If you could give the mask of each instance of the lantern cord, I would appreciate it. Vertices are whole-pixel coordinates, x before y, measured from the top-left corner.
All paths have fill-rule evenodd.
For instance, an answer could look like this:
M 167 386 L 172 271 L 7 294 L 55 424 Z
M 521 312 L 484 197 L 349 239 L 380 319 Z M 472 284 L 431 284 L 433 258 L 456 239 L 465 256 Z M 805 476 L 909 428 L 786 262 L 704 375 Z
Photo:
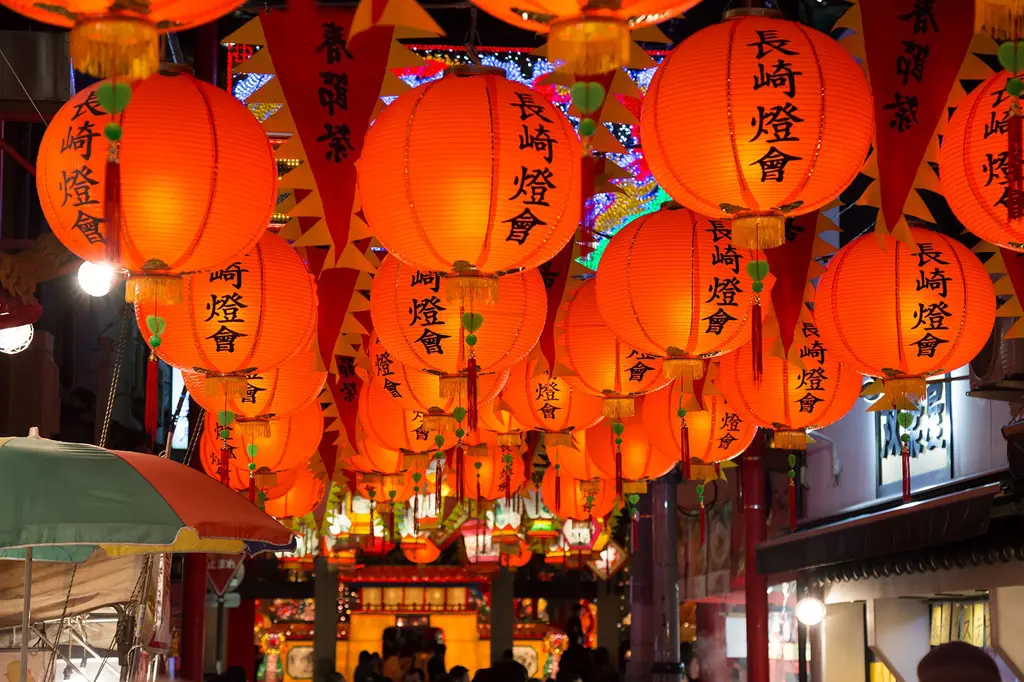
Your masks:
M 151 349 L 146 368 L 144 419 L 144 426 L 151 452 L 154 450 L 158 425 L 159 411 L 158 388 L 158 380 L 159 362 L 155 353 Z
M 615 458 L 615 475 L 616 495 L 621 498 L 623 491 L 623 467 L 621 445 L 616 445 Z
M 560 512 L 561 500 L 561 489 L 560 466 L 556 465 L 555 470 L 555 487 L 554 502 L 556 514 Z
M 0 55 L 11 72 L 26 98 L 36 112 L 45 128 L 48 127 L 49 123 L 40 110 L 36 102 L 2 49 L 0 47 Z
M 476 48 L 480 43 L 481 39 L 478 29 L 478 10 L 476 6 L 470 5 L 470 26 L 466 35 L 465 50 L 470 62 L 476 66 L 481 66 L 482 62 Z
M 903 442 L 901 448 L 902 472 L 902 500 L 905 504 L 911 501 L 911 463 L 909 446 L 907 442 Z
M 455 450 L 455 466 L 456 488 L 456 499 L 461 503 L 465 497 L 465 486 L 464 482 L 465 468 L 465 459 L 463 446 L 460 440 L 457 444 Z
M 755 292 L 753 296 L 751 341 L 752 347 L 752 368 L 755 385 L 760 385 L 763 374 L 763 341 L 761 308 L 760 295 Z
M 134 308 L 130 303 L 126 303 L 123 309 L 119 337 L 114 362 L 111 369 L 111 376 L 107 399 L 98 446 L 106 447 L 114 404 L 117 394 L 117 389 L 123 364 L 129 329 L 129 319 Z
M 472 349 L 471 347 L 467 365 L 467 420 L 469 431 L 475 431 L 478 427 L 478 366 Z
M 795 532 L 797 527 L 798 514 L 796 490 L 795 475 L 795 470 L 791 468 L 789 479 L 788 491 L 789 509 L 789 524 L 791 532 Z M 792 455 L 795 459 L 799 455 L 798 451 L 793 451 Z
M 683 482 L 689 481 L 691 477 L 691 458 L 688 434 L 688 426 L 684 415 L 680 420 L 680 440 L 681 460 L 682 478 Z

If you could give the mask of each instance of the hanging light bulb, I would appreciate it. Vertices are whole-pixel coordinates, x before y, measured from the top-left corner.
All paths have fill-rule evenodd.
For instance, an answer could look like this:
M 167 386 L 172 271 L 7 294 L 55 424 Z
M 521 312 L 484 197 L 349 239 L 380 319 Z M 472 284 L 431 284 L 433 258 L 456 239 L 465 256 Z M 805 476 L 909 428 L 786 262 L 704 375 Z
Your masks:
M 826 606 L 823 601 L 815 597 L 808 596 L 803 598 L 798 601 L 795 610 L 796 616 L 800 623 L 809 626 L 819 625 L 825 618 L 827 610 Z
M 11 355 L 19 353 L 23 351 L 30 345 L 34 335 L 34 328 L 32 324 L 25 324 L 23 325 L 0 329 L 0 352 Z
M 81 287 L 88 295 L 95 297 L 101 297 L 106 295 L 112 287 L 115 274 L 114 270 L 109 264 L 84 261 L 78 270 L 78 280 Z

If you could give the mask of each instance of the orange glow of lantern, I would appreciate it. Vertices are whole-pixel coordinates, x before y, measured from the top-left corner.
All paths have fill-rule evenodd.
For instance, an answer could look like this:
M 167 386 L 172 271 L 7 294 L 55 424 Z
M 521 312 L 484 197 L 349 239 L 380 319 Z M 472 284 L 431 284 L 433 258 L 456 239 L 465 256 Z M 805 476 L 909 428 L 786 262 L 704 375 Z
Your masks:
M 715 219 L 734 219 L 734 240 L 737 247 L 770 248 L 784 243 L 785 218 L 818 210 L 832 201 L 854 180 L 864 164 L 873 136 L 872 95 L 863 71 L 834 38 L 799 23 L 783 20 L 763 10 L 729 12 L 725 21 L 696 32 L 677 46 L 659 66 L 644 98 L 640 130 L 646 159 L 656 180 L 677 202 Z
M 950 237 L 924 229 L 911 228 L 912 245 L 905 244 L 888 234 L 882 236 L 862 235 L 839 250 L 831 260 L 816 290 L 814 313 L 822 344 L 839 362 L 857 373 L 882 378 L 886 396 L 897 409 L 916 409 L 914 403 L 925 398 L 925 378 L 955 370 L 973 359 L 986 343 L 994 326 L 996 305 L 994 288 L 985 267 L 966 247 Z
M 502 392 L 502 400 L 526 428 L 541 431 L 544 435 L 545 446 L 570 445 L 573 433 L 583 431 L 601 420 L 601 399 L 573 385 L 563 377 L 552 377 L 545 360 L 539 355 L 530 357 L 514 366 L 510 371 L 509 380 Z
M 375 234 L 393 256 L 411 266 L 410 277 L 419 269 L 450 274 L 445 293 L 432 292 L 444 299 L 483 304 L 504 298 L 496 274 L 535 268 L 555 256 L 574 234 L 580 220 L 581 144 L 569 120 L 539 93 L 507 79 L 500 68 L 462 67 L 451 69 L 443 78 L 400 95 L 376 119 L 368 132 L 357 170 L 363 211 Z M 546 142 L 523 145 L 524 125 L 529 138 L 536 140 L 539 129 Z M 387 336 L 382 333 L 383 342 L 394 352 Z
M 327 487 L 322 479 L 307 468 L 301 468 L 289 491 L 279 498 L 267 500 L 264 505 L 264 511 L 271 516 L 280 519 L 301 517 L 312 513 L 322 501 L 327 491 Z
M 464 453 L 463 480 L 466 496 L 472 499 L 491 501 L 502 499 L 510 500 L 525 483 L 525 468 L 519 447 L 500 446 L 495 435 L 483 431 L 479 443 L 466 445 Z
M 567 475 L 555 476 L 555 472 L 550 467 L 544 476 L 541 488 L 542 501 L 547 509 L 556 516 L 564 519 L 583 520 L 606 517 L 612 511 L 618 498 L 610 481 L 603 479 L 597 479 L 590 481 L 582 481 Z
M 608 478 L 616 482 L 616 494 L 621 494 L 623 481 L 640 481 L 656 479 L 669 471 L 679 460 L 678 451 L 663 452 L 652 446 L 641 417 L 643 409 L 642 403 L 640 409 L 641 414 L 615 421 L 606 420 L 587 431 L 585 456 Z M 620 438 L 622 443 L 616 443 Z
M 593 463 L 586 453 L 586 445 L 587 431 L 572 434 L 572 442 L 568 445 L 545 446 L 548 457 L 552 467 L 560 475 L 565 475 L 585 481 L 597 478 L 607 478 L 606 474 Z
M 432 563 L 440 557 L 441 551 L 437 546 L 427 538 L 414 536 L 407 536 L 402 538 L 401 547 L 404 556 L 413 563 L 418 564 L 428 564 Z
M 423 413 L 405 409 L 390 397 L 386 391 L 370 382 L 364 382 L 361 388 L 357 407 L 359 422 L 367 436 L 385 449 L 395 452 L 424 452 L 436 450 L 435 437 L 439 433 L 438 428 L 447 424 L 448 420 L 434 419 Z
M 127 296 L 133 301 L 172 303 L 181 301 L 181 274 L 227 268 L 251 251 L 266 230 L 277 200 L 277 165 L 265 133 L 247 108 L 222 89 L 180 73 L 154 76 L 130 85 L 103 83 L 81 90 L 55 115 L 43 137 L 37 159 L 36 182 L 42 211 L 55 235 L 71 252 L 89 262 L 106 262 L 129 273 Z M 131 102 L 116 116 L 103 110 L 96 96 L 100 87 L 129 90 Z M 244 178 L 245 191 L 226 191 L 224 178 Z M 102 133 L 111 125 L 120 125 L 120 139 L 112 144 Z

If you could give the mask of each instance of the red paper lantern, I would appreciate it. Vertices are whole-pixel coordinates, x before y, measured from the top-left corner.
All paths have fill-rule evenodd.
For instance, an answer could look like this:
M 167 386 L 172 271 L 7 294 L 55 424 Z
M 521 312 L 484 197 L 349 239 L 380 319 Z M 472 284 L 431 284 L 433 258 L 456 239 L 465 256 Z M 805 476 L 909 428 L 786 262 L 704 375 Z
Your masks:
M 327 487 L 324 480 L 307 468 L 303 468 L 299 472 L 291 488 L 283 495 L 275 499 L 267 500 L 264 505 L 264 512 L 278 519 L 302 517 L 312 513 L 322 501 L 327 492 Z
M 414 537 L 408 536 L 402 538 L 401 547 L 403 555 L 411 562 L 417 564 L 429 564 L 434 562 L 440 557 L 441 551 L 436 545 L 428 539 L 423 537 Z
M 601 399 L 588 393 L 561 377 L 552 377 L 542 356 L 538 355 L 520 362 L 510 370 L 509 380 L 502 392 L 502 401 L 526 428 L 541 431 L 544 435 L 545 447 L 571 444 L 572 433 L 581 432 L 601 420 Z
M 376 386 L 371 382 L 364 382 L 360 391 L 357 410 L 360 425 L 367 436 L 388 450 L 395 452 L 409 451 L 414 452 L 437 451 L 435 436 L 447 429 L 451 418 L 435 417 L 424 413 L 407 410 L 391 398 L 385 390 Z
M 508 499 L 515 495 L 525 483 L 525 469 L 519 448 L 499 445 L 496 437 L 485 432 L 481 436 L 479 444 L 466 445 L 464 452 L 465 459 L 463 481 L 466 497 L 479 500 L 489 500 Z
M 587 431 L 572 434 L 572 442 L 567 445 L 557 445 L 549 446 L 545 443 L 545 449 L 552 468 L 562 474 L 584 481 L 600 478 L 607 478 L 604 472 L 596 466 L 586 453 L 586 445 Z
M 593 518 L 603 518 L 613 511 L 618 498 L 611 482 L 604 479 L 596 479 L 589 481 L 581 481 L 565 474 L 557 474 L 550 467 L 544 476 L 541 488 L 541 494 L 544 505 L 551 513 L 560 518 L 578 520 L 587 520 Z
M 678 451 L 663 452 L 653 447 L 640 414 L 617 421 L 606 420 L 588 430 L 586 438 L 586 456 L 606 477 L 615 481 L 617 494 L 621 494 L 623 481 L 640 481 L 656 479 L 668 472 L 680 460 Z M 616 434 L 616 423 L 622 424 L 621 434 Z M 615 442 L 617 438 L 623 439 L 621 445 Z M 644 408 L 640 405 L 641 415 Z

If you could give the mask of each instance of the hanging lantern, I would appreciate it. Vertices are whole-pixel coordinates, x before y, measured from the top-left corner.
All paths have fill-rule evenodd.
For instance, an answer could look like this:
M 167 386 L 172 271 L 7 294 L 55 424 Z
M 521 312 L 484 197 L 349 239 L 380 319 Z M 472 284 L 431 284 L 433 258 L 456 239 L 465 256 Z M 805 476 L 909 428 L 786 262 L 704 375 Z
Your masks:
M 327 487 L 322 479 L 307 468 L 302 468 L 290 490 L 282 496 L 265 502 L 263 506 L 265 513 L 278 519 L 302 517 L 312 513 L 322 502 L 326 493 Z
M 643 481 L 656 479 L 668 472 L 679 460 L 678 450 L 663 452 L 653 447 L 640 414 L 616 421 L 606 420 L 587 431 L 585 455 L 607 478 L 615 482 L 617 495 L 622 495 L 624 481 Z
M 908 245 L 887 234 L 882 236 L 861 235 L 838 251 L 831 260 L 816 290 L 814 313 L 822 344 L 848 369 L 883 380 L 886 398 L 898 409 L 916 409 L 915 404 L 926 396 L 925 378 L 951 371 L 969 362 L 985 346 L 994 325 L 996 302 L 993 284 L 983 265 L 967 248 L 950 237 L 924 229 L 911 228 L 912 245 Z
M 751 339 L 752 329 L 760 329 L 759 301 L 767 274 L 767 263 L 761 253 L 733 246 L 731 237 L 734 224 L 704 217 L 671 203 L 657 212 L 638 217 L 618 232 L 609 242 L 600 262 L 595 295 L 602 318 L 619 339 L 639 351 L 665 358 L 664 373 L 671 378 L 703 376 L 704 360 L 732 351 Z
M 696 460 L 708 464 L 729 460 L 739 456 L 752 442 L 758 429 L 754 420 L 731 407 L 721 395 L 717 395 L 706 382 L 694 381 L 684 391 L 680 381 L 645 397 L 642 412 L 642 420 L 648 437 L 657 451 L 678 456 L 685 451 L 689 457 L 683 463 L 684 480 L 690 480 L 689 461 Z M 686 439 L 685 450 L 682 438 L 685 433 Z M 749 378 L 749 368 L 745 376 Z
M 399 451 L 392 450 L 381 445 L 371 438 L 367 438 L 358 443 L 358 453 L 360 457 L 356 460 L 350 462 L 356 470 L 365 473 L 374 473 L 395 475 L 404 470 L 404 461 L 403 454 Z
M 482 409 L 480 415 L 480 428 L 492 434 L 497 440 L 498 445 L 519 447 L 523 444 L 525 433 L 529 430 L 525 425 L 518 421 L 512 413 L 496 404 L 492 404 Z
M 310 346 L 317 320 L 316 285 L 300 255 L 277 235 L 267 232 L 249 253 L 223 269 L 187 275 L 182 278 L 183 300 L 182 305 L 160 305 L 150 302 L 137 302 L 135 309 L 137 322 L 155 353 L 171 366 L 202 373 L 206 378 L 205 392 L 209 395 L 242 399 L 247 395 L 249 374 L 272 369 Z
M 678 202 L 709 217 L 734 220 L 733 237 L 737 248 L 771 248 L 783 244 L 786 218 L 820 209 L 836 198 L 856 177 L 867 157 L 873 134 L 872 94 L 861 68 L 835 39 L 801 24 L 783 20 L 780 13 L 759 9 L 728 12 L 726 21 L 701 30 L 685 39 L 661 63 L 644 98 L 640 131 L 646 159 L 657 182 Z
M 364 382 L 360 391 L 357 408 L 359 423 L 367 436 L 385 448 L 395 452 L 407 451 L 416 453 L 436 450 L 435 436 L 442 434 L 453 428 L 450 417 L 433 415 L 407 410 L 391 399 L 385 391 L 369 382 Z
M 1024 251 L 1024 175 L 1021 167 L 1024 160 L 1021 138 L 1022 115 L 1019 100 L 1008 93 L 1009 83 L 1020 81 L 1007 72 L 999 72 L 980 84 L 961 100 L 943 135 L 939 163 L 943 194 L 956 216 L 965 227 L 982 239 L 1003 247 Z
M 738 412 L 762 427 L 774 429 L 773 448 L 806 450 L 807 432 L 827 426 L 841 419 L 854 405 L 861 391 L 863 380 L 860 374 L 838 362 L 839 355 L 822 343 L 817 327 L 806 321 L 799 330 L 798 342 L 803 368 L 783 358 L 773 356 L 765 359 L 765 372 L 759 384 L 752 381 L 749 375 L 750 348 L 746 347 L 721 359 L 719 376 L 716 384 Z
M 155 0 L 145 3 L 128 4 L 115 2 L 82 0 L 57 0 L 51 3 L 40 3 L 29 0 L 3 0 L 0 4 L 33 20 L 71 30 L 69 41 L 71 61 L 75 70 L 100 78 L 119 76 L 133 80 L 145 78 L 158 68 L 160 57 L 158 35 L 183 31 L 215 20 L 240 6 L 241 0 L 217 0 L 210 2 L 199 0 Z
M 526 428 L 543 432 L 545 447 L 571 444 L 573 433 L 582 431 L 597 423 L 601 418 L 601 399 L 575 387 L 563 377 L 552 377 L 542 356 L 538 355 L 525 359 L 510 370 L 509 379 L 502 392 L 502 401 L 509 407 L 513 414 Z
M 79 91 L 54 117 L 41 141 L 35 177 L 41 206 L 52 231 L 71 252 L 89 262 L 106 262 L 129 273 L 127 295 L 130 301 L 173 303 L 181 300 L 181 275 L 206 270 L 238 273 L 227 284 L 243 282 L 240 262 L 265 232 L 277 201 L 277 165 L 265 132 L 246 107 L 222 89 L 182 73 L 153 76 L 133 84 L 104 82 Z M 226 188 L 232 178 L 244 178 L 245 192 Z
M 634 407 L 633 397 L 661 388 L 671 380 L 662 376 L 662 362 L 659 357 L 630 348 L 612 333 L 599 312 L 595 281 L 591 280 L 576 289 L 572 297 L 559 312 L 558 326 L 561 332 L 561 344 L 559 360 L 573 374 L 564 376 L 569 385 L 592 395 L 602 397 L 602 414 L 607 417 L 632 416 Z
M 284 495 L 291 489 L 298 477 L 300 470 L 306 467 L 305 463 L 295 468 L 275 471 L 265 467 L 259 468 L 251 473 L 246 467 L 238 465 L 229 467 L 227 484 L 232 490 L 241 491 L 249 490 L 250 480 L 254 480 L 256 490 L 263 493 L 266 500 L 276 499 Z M 220 445 L 213 443 L 204 435 L 202 444 L 205 454 L 201 457 L 204 470 L 210 476 L 216 478 L 220 477 L 218 470 Z
M 380 342 L 377 333 L 372 332 L 368 349 L 371 380 L 407 410 L 426 413 L 434 407 L 449 415 L 456 406 L 466 405 L 465 385 L 458 383 L 448 387 L 455 391 L 455 395 L 442 395 L 439 375 L 413 369 L 398 361 Z M 483 374 L 478 377 L 478 406 L 487 405 L 494 401 L 503 389 L 508 379 L 508 369 L 500 372 Z
M 251 473 L 264 469 L 270 472 L 282 472 L 303 466 L 318 449 L 323 432 L 323 411 L 315 401 L 288 417 L 269 420 L 269 430 L 250 432 L 239 429 L 231 412 L 208 413 L 204 426 L 201 458 L 204 470 L 210 475 L 229 485 L 231 471 L 242 472 L 237 479 L 245 484 L 240 489 L 250 486 Z
M 402 94 L 379 115 L 368 132 L 357 170 L 363 211 L 376 236 L 394 257 L 410 265 L 406 277 L 416 277 L 416 270 L 443 272 L 449 276 L 445 292 L 431 292 L 442 300 L 483 305 L 503 298 L 496 274 L 538 267 L 555 256 L 575 233 L 581 214 L 581 143 L 568 119 L 539 93 L 506 79 L 502 69 L 468 66 L 450 69 L 443 78 Z M 381 334 L 384 344 L 395 353 L 388 335 Z
M 697 4 L 698 0 L 629 0 L 613 4 L 608 3 L 600 5 L 580 0 L 566 3 L 547 1 L 536 2 L 525 5 L 504 0 L 473 0 L 475 5 L 493 16 L 514 26 L 536 33 L 551 33 L 548 45 L 548 58 L 553 62 L 562 62 L 568 72 L 586 75 L 596 75 L 616 70 L 628 63 L 633 44 L 629 34 L 632 30 L 662 22 L 677 16 Z
M 552 468 L 556 471 L 556 476 L 565 475 L 584 481 L 588 481 L 597 478 L 607 478 L 606 474 L 592 462 L 586 453 L 586 446 L 587 432 L 583 431 L 573 435 L 571 444 L 565 445 L 545 446 L 546 452 Z
M 1020 0 L 975 0 L 975 30 L 979 33 L 985 33 L 998 42 L 1019 40 L 1024 37 L 1024 3 Z
M 429 564 L 434 562 L 440 557 L 441 551 L 435 544 L 428 539 L 421 537 L 407 536 L 402 538 L 401 545 L 402 552 L 406 559 L 415 564 Z
M 400 473 L 363 472 L 359 474 L 356 489 L 359 495 L 365 498 L 375 500 L 376 504 L 391 503 L 400 503 L 409 500 L 412 496 L 412 489 L 406 476 Z
M 611 482 L 604 479 L 597 479 L 590 481 L 582 481 L 566 475 L 559 476 L 556 484 L 555 472 L 550 467 L 544 476 L 541 488 L 542 499 L 546 508 L 560 518 L 579 520 L 605 517 L 614 509 L 617 499 Z
M 212 393 L 208 390 L 205 374 L 188 370 L 182 372 L 185 387 L 192 398 L 209 413 L 215 414 L 222 410 L 229 410 L 235 413 L 237 422 L 243 429 L 256 429 L 266 433 L 270 419 L 288 416 L 313 402 L 321 392 L 328 373 L 316 369 L 316 357 L 311 352 L 301 352 L 273 369 L 250 372 L 246 377 L 247 385 L 241 397 Z
M 466 497 L 479 500 L 492 501 L 503 499 L 507 500 L 516 494 L 525 483 L 525 469 L 519 448 L 499 445 L 495 435 L 483 431 L 479 443 L 467 445 L 464 454 L 463 481 Z
M 533 553 L 528 544 L 524 541 L 516 536 L 516 543 L 509 545 L 511 551 L 507 550 L 504 545 L 499 555 L 499 564 L 507 569 L 514 570 L 527 565 L 532 559 Z

